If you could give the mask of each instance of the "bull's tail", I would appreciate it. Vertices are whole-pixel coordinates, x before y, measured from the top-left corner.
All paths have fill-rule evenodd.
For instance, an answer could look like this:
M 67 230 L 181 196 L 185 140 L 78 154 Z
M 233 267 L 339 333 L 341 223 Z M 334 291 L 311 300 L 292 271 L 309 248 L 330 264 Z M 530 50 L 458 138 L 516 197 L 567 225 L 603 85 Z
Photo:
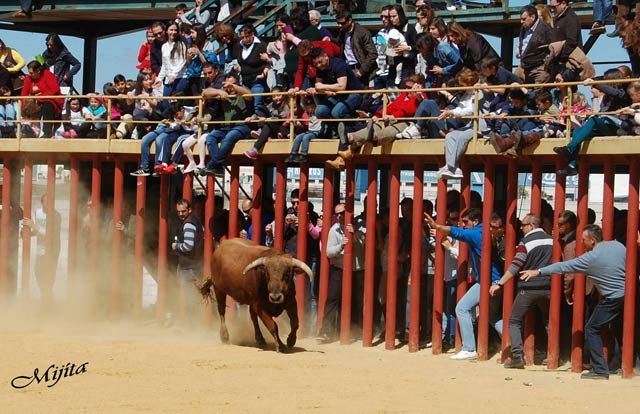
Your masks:
M 203 297 L 204 303 L 212 303 L 216 300 L 212 290 L 213 282 L 211 278 L 204 281 L 201 285 L 198 281 L 194 283 L 199 292 Z

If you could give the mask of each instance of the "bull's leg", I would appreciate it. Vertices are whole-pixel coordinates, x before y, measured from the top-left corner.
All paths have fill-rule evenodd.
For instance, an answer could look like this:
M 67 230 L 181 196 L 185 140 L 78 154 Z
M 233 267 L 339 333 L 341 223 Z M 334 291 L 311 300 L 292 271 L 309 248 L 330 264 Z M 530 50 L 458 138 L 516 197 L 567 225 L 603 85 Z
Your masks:
M 225 320 L 226 304 L 226 293 L 220 293 L 214 289 L 216 297 L 217 305 L 220 318 L 220 338 L 223 343 L 229 343 L 229 334 L 227 329 Z
M 287 339 L 287 346 L 291 349 L 295 345 L 297 338 L 297 331 L 299 327 L 299 320 L 297 312 L 297 305 L 296 301 L 291 301 L 287 306 L 286 311 L 290 319 L 291 331 Z
M 263 336 L 259 327 L 257 316 L 256 312 L 250 307 L 249 309 L 250 313 L 251 320 L 253 324 L 255 333 L 255 339 L 259 347 L 263 348 L 266 346 L 266 342 Z
M 266 311 L 262 310 L 258 310 L 258 314 L 260 318 L 268 330 L 274 338 L 276 343 L 276 352 L 285 352 L 285 345 L 281 341 L 279 337 L 277 324 L 275 322 L 272 318 Z

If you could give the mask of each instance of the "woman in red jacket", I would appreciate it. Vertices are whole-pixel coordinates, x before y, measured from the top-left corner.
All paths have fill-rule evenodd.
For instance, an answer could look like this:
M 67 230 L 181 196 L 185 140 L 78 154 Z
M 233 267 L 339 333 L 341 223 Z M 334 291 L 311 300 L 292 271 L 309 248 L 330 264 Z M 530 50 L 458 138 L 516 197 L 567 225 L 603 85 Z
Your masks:
M 52 96 L 61 95 L 60 86 L 56 77 L 40 63 L 34 60 L 30 62 L 27 66 L 29 74 L 26 76 L 24 85 L 22 91 L 22 96 Z M 35 100 L 40 106 L 41 118 L 45 121 L 52 121 L 60 118 L 64 99 L 60 98 L 44 98 Z M 55 123 L 51 122 L 45 122 L 43 130 L 45 137 L 53 137 L 53 132 L 55 128 Z

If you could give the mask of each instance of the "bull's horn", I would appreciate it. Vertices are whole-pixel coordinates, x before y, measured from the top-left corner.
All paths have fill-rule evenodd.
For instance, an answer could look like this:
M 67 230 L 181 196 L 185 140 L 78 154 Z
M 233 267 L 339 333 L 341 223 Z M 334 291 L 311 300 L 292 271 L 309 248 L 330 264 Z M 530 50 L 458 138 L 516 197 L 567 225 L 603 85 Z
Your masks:
M 308 275 L 310 279 L 313 279 L 313 273 L 306 263 L 303 262 L 298 259 L 294 258 L 292 258 L 292 260 L 293 264 L 302 270 Z
M 265 257 L 262 257 L 255 260 L 246 266 L 243 271 L 243 275 L 246 275 L 246 273 L 255 268 L 259 266 L 263 266 L 265 261 Z

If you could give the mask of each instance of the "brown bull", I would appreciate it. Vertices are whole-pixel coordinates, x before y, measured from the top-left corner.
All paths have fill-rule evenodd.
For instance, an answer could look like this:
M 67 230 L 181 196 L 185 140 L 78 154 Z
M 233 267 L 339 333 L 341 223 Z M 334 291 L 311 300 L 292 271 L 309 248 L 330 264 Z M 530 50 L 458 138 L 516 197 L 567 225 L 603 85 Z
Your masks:
M 296 340 L 296 333 L 299 325 L 293 275 L 305 272 L 311 279 L 312 271 L 305 263 L 275 249 L 259 245 L 246 239 L 236 238 L 223 241 L 213 254 L 211 264 L 212 278 L 207 280 L 201 288 L 201 292 L 205 298 L 211 297 L 211 285 L 213 285 L 220 319 L 220 337 L 223 342 L 228 342 L 229 336 L 225 321 L 226 299 L 227 294 L 241 304 L 249 305 L 251 319 L 254 326 L 256 341 L 260 347 L 267 344 L 259 328 L 257 318 L 259 317 L 275 339 L 277 352 L 284 351 L 284 345 L 279 338 L 277 326 L 273 319 L 286 310 L 290 320 L 291 331 L 287 339 L 287 347 L 294 347 Z

